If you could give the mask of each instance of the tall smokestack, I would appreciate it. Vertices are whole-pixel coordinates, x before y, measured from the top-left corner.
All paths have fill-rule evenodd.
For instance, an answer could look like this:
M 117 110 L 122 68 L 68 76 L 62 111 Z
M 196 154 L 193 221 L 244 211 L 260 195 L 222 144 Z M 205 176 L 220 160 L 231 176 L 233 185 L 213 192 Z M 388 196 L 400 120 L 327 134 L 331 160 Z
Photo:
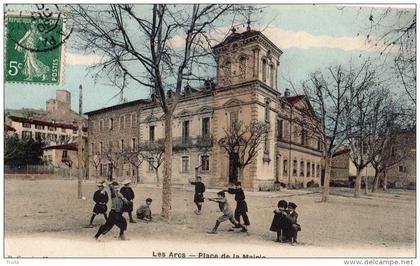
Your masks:
M 79 114 L 81 117 L 82 113 L 82 103 L 83 97 L 82 90 L 82 86 L 80 83 L 79 88 Z

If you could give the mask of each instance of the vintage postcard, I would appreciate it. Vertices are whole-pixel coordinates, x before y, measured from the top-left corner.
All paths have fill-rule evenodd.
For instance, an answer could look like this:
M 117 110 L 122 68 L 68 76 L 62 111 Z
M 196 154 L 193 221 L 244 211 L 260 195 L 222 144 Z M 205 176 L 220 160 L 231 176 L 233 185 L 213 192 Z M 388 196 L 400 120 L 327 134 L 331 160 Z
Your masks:
M 416 257 L 416 5 L 250 4 L 164 4 L 34 4 L 4 4 L 3 92 L 4 96 L 4 237 L 3 258 L 9 264 L 19 264 L 20 259 L 75 258 L 196 258 L 299 258 L 308 263 L 317 258 L 340 258 L 344 264 L 367 264 L 412 265 Z

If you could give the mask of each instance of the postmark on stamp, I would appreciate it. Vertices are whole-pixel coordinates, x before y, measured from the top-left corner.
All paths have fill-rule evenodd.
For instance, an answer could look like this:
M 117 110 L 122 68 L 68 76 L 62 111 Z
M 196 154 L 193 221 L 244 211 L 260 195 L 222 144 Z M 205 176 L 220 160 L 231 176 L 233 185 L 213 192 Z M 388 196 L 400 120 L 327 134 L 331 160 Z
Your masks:
M 51 15 L 45 16 L 37 16 L 33 15 L 7 15 L 7 22 L 6 49 L 5 72 L 5 81 L 10 82 L 20 82 L 40 84 L 44 84 L 59 85 L 61 80 L 62 59 L 63 47 L 62 45 L 67 37 L 63 34 L 64 21 L 61 15 L 55 16 Z

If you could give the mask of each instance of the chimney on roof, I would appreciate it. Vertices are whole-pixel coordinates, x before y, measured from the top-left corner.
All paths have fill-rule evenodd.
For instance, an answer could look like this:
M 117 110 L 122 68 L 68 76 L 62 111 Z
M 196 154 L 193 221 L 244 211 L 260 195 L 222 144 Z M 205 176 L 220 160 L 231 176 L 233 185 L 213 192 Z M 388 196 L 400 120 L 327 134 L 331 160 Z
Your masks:
M 284 94 L 285 97 L 289 97 L 290 95 L 290 90 L 287 88 L 286 87 Z

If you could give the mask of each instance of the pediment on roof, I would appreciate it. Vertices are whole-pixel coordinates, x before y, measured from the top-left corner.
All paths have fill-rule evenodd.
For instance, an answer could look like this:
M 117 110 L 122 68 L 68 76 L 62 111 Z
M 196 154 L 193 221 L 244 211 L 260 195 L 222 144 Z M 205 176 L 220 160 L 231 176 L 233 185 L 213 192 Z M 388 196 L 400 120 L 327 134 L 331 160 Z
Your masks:
M 180 117 L 178 118 L 191 116 L 194 114 L 190 111 L 185 109 L 183 110 L 176 115 L 176 117 Z
M 309 114 L 316 118 L 316 115 L 314 111 L 312 106 L 307 98 L 308 97 L 303 97 L 296 101 L 296 102 L 294 105 L 294 107 L 304 113 Z
M 228 107 L 233 107 L 240 106 L 244 103 L 238 99 L 234 99 L 236 98 L 232 99 L 231 99 L 224 103 L 223 106 L 223 107 L 227 108 Z
M 153 122 L 159 120 L 157 117 L 152 114 L 151 114 L 145 118 L 144 121 L 148 123 L 151 122 Z
M 198 111 L 198 114 L 210 113 L 213 112 L 213 108 L 209 106 L 205 106 L 201 107 Z

